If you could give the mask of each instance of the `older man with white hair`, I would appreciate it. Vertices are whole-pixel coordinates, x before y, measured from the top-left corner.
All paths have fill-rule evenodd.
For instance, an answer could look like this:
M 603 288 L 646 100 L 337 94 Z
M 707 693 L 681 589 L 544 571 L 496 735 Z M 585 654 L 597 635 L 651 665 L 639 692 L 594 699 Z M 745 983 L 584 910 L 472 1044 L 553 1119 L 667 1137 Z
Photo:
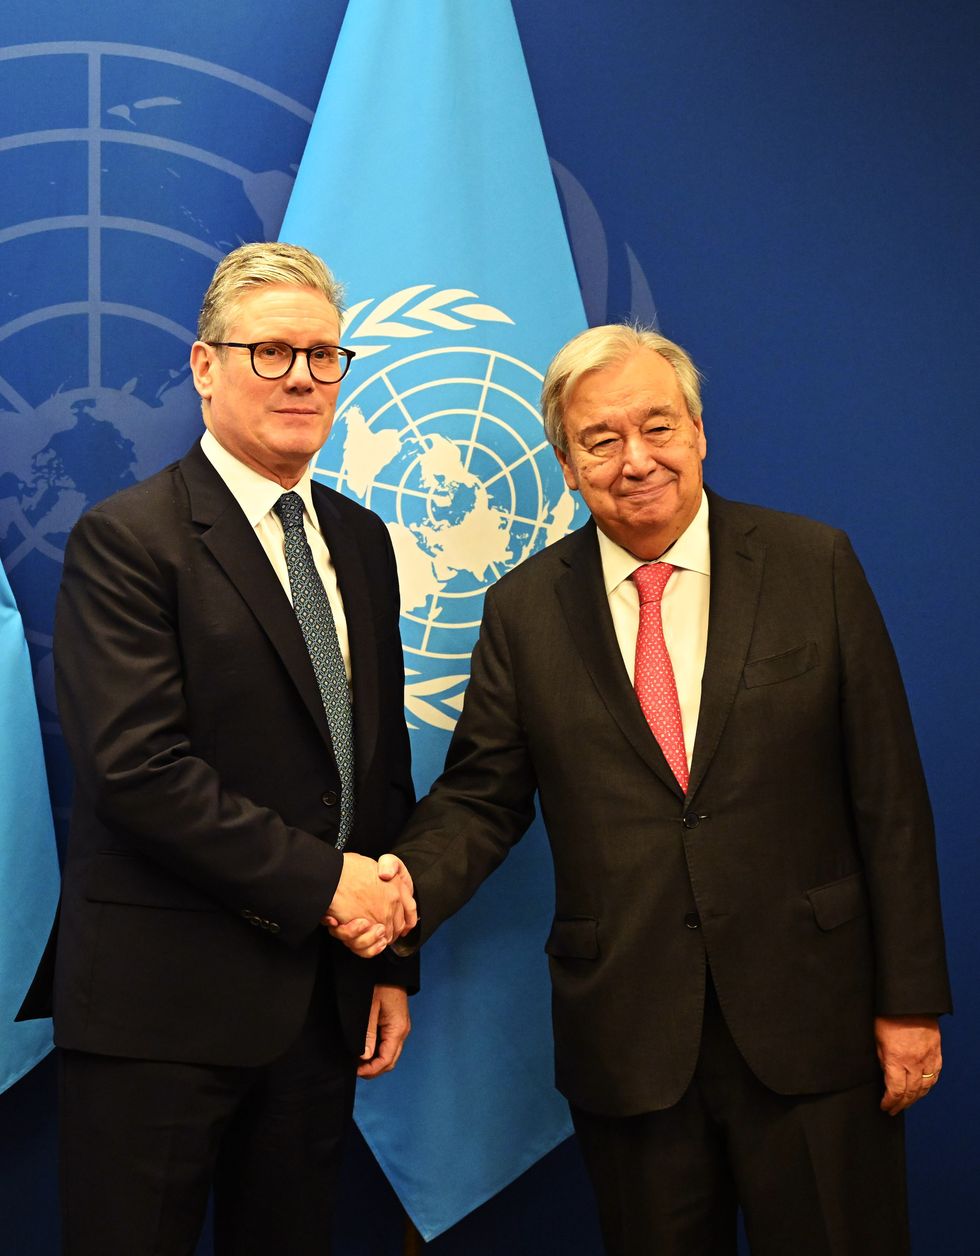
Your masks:
M 636 1256 L 735 1253 L 737 1208 L 741 1206 L 752 1252 L 781 1256 L 907 1253 L 902 1111 L 934 1087 L 942 1068 L 937 1016 L 950 1009 L 931 815 L 902 682 L 881 615 L 846 535 L 810 520 L 724 500 L 702 487 L 706 443 L 697 370 L 684 350 L 652 331 L 609 325 L 584 332 L 558 352 L 543 383 L 544 422 L 569 487 L 582 493 L 592 520 L 506 576 L 489 592 L 464 707 L 442 776 L 418 808 L 397 849 L 415 880 L 423 940 L 467 900 L 529 826 L 537 791 L 554 859 L 557 913 L 546 945 L 552 974 L 557 1086 L 567 1097 L 597 1195 L 608 1251 Z M 339 933 L 368 952 L 370 934 L 354 923 Z

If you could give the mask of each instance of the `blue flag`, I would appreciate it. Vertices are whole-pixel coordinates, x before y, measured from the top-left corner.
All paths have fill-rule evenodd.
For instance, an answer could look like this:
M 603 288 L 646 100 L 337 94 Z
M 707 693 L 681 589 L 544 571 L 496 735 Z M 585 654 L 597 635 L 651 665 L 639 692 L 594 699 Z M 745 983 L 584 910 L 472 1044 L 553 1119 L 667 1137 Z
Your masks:
M 0 828 L 0 961 L 0 1093 L 19 1079 L 53 1047 L 50 1020 L 14 1024 L 14 1019 L 34 974 L 50 930 L 58 899 L 59 869 L 28 649 L 22 624 L 4 569 L 0 569 Z
M 320 253 L 346 286 L 349 303 L 342 340 L 358 354 L 343 390 L 334 432 L 318 459 L 317 476 L 375 510 L 388 524 L 398 558 L 406 668 L 406 705 L 420 794 L 439 772 L 462 701 L 486 590 L 500 575 L 574 526 L 579 505 L 566 489 L 536 409 L 543 371 L 558 347 L 585 326 L 584 311 L 510 1 L 401 3 L 397 0 L 351 0 L 280 235 Z M 395 1072 L 360 1086 L 355 1114 L 364 1135 L 423 1237 L 434 1237 L 506 1185 L 571 1132 L 566 1105 L 554 1090 L 548 976 L 543 948 L 553 908 L 553 878 L 544 834 L 537 824 L 501 869 L 424 950 L 422 993 L 412 1002 L 413 1034 Z

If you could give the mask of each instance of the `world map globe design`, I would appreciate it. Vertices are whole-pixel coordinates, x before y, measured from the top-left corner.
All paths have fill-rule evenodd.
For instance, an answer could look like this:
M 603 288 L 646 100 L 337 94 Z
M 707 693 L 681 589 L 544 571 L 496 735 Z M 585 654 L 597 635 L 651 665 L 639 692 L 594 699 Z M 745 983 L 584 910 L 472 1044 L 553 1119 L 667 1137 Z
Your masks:
M 244 239 L 275 238 L 313 112 L 257 80 L 220 65 L 161 49 L 92 41 L 38 43 L 0 48 L 0 95 L 18 104 L 0 125 L 0 274 L 0 554 L 19 603 L 31 654 L 57 814 L 65 815 L 70 777 L 57 721 L 51 661 L 51 625 L 67 535 L 84 509 L 183 455 L 200 430 L 200 410 L 187 365 L 200 298 L 219 259 Z M 255 169 L 256 136 L 265 136 L 279 168 Z
M 536 410 L 542 375 L 516 358 L 487 348 L 448 346 L 412 354 L 379 371 L 351 391 L 339 409 L 334 433 L 315 466 L 317 476 L 367 505 L 386 520 L 397 556 L 402 593 L 402 633 L 406 654 L 447 662 L 469 659 L 486 589 L 508 570 L 569 530 L 576 510 Z
M 60 564 L 66 535 L 83 510 L 117 489 L 145 477 L 185 451 L 199 427 L 199 410 L 187 368 L 197 305 L 216 262 L 243 238 L 274 236 L 294 178 L 289 171 L 248 168 L 242 125 L 273 112 L 278 135 L 293 136 L 299 154 L 313 113 L 275 90 L 224 67 L 167 51 L 112 43 L 38 43 L 0 50 L 0 92 L 40 109 L 37 80 L 49 77 L 60 85 L 49 100 L 64 103 L 64 118 L 53 118 L 45 101 L 43 123 L 18 111 L 18 132 L 0 136 L 0 175 L 9 194 L 0 227 L 0 258 L 5 280 L 0 297 L 0 420 L 4 434 L 0 473 L 0 545 L 8 573 L 32 557 Z M 221 147 L 216 152 L 187 141 L 197 119 L 234 117 L 236 126 L 206 128 Z M 28 73 L 34 85 L 30 94 L 16 89 Z M 209 225 L 215 206 L 222 206 L 222 223 Z M 77 82 L 77 102 L 64 88 Z M 47 578 L 55 586 L 60 575 L 54 567 Z

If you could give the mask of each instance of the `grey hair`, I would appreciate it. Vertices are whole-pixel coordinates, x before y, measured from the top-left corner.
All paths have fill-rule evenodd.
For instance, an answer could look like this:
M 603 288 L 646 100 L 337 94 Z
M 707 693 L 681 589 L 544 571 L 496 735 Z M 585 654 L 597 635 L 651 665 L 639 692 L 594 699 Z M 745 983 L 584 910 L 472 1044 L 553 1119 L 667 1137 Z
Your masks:
M 343 288 L 318 256 L 302 247 L 280 242 L 257 242 L 243 245 L 229 253 L 218 265 L 203 300 L 198 323 L 198 339 L 202 341 L 220 341 L 225 338 L 240 299 L 249 289 L 266 284 L 285 284 L 311 288 L 323 294 L 340 317 L 343 309 Z
M 650 349 L 664 358 L 675 371 L 688 412 L 692 419 L 700 419 L 702 412 L 700 389 L 701 373 L 683 348 L 650 328 L 627 323 L 595 326 L 579 334 L 562 347 L 549 365 L 542 387 L 541 408 L 546 436 L 550 443 L 561 452 L 567 452 L 567 440 L 564 425 L 564 410 L 571 393 L 585 374 L 619 363 L 639 350 Z

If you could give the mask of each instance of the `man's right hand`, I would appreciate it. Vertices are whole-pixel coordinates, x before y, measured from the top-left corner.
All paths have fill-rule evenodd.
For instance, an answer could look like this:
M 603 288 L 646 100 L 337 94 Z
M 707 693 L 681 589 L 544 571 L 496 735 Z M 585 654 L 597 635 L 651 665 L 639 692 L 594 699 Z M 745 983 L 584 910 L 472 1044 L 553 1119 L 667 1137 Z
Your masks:
M 383 856 L 381 866 L 372 859 L 345 851 L 343 870 L 333 899 L 321 923 L 328 927 L 332 934 L 361 956 L 367 958 L 379 953 L 391 942 L 409 933 L 418 923 L 412 880 L 402 861 L 391 855 Z

